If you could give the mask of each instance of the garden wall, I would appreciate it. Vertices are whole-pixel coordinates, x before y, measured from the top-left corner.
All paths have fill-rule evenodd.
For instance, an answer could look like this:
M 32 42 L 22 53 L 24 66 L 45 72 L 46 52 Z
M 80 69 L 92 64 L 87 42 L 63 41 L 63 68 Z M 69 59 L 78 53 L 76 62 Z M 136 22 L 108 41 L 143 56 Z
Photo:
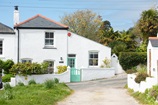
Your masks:
M 81 81 L 85 81 L 97 79 L 105 78 L 109 78 L 115 75 L 115 69 L 113 68 L 82 68 L 81 75 Z
M 128 74 L 127 80 L 128 88 L 133 89 L 135 92 L 138 91 L 142 93 L 144 93 L 146 89 L 148 89 L 152 87 L 152 86 L 157 84 L 157 82 L 155 78 L 148 77 L 147 76 L 146 81 L 141 81 L 140 84 L 136 83 L 135 81 L 136 75 L 134 74 Z

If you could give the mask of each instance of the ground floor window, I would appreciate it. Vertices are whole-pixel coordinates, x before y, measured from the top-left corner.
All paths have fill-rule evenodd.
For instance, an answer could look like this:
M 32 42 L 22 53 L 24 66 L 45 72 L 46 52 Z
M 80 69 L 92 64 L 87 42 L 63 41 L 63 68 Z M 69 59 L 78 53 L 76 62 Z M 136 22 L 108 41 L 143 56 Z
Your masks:
M 98 66 L 98 52 L 89 52 L 89 66 Z
M 30 58 L 25 58 L 21 59 L 22 64 L 23 63 L 27 63 L 26 62 L 32 63 L 32 59 Z
M 43 62 L 47 62 L 48 64 L 48 68 L 47 73 L 50 74 L 54 73 L 54 61 L 52 60 L 46 60 Z

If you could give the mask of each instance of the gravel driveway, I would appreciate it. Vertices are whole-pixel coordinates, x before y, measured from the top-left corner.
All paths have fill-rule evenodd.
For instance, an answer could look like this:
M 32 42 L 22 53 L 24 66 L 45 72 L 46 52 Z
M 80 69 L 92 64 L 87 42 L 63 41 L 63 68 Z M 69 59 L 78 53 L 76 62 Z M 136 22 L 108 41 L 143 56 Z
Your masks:
M 139 105 L 137 101 L 132 97 L 128 95 L 126 88 L 125 90 L 124 87 L 125 86 L 127 79 L 127 75 L 125 74 L 121 74 L 109 79 L 103 79 L 92 81 L 83 82 L 75 83 L 69 83 L 67 84 L 70 88 L 74 90 L 74 93 L 68 97 L 64 100 L 58 103 L 57 105 Z

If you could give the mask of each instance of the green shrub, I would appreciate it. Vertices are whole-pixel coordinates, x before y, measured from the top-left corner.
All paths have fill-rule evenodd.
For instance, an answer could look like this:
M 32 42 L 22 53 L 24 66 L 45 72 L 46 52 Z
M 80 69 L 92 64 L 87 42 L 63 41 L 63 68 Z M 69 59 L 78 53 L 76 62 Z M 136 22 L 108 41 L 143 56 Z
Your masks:
M 154 97 L 156 100 L 158 96 L 158 86 L 156 85 L 157 86 L 153 86 L 149 91 L 149 95 L 150 97 Z
M 136 70 L 130 69 L 125 72 L 128 74 L 132 74 L 138 72 Z
M 11 73 L 14 74 L 20 74 L 24 76 L 34 74 L 42 74 L 46 73 L 46 71 L 48 67 L 47 63 L 37 64 L 39 63 L 35 63 L 25 62 L 27 63 L 22 63 L 14 64 L 10 70 Z
M 67 66 L 57 66 L 58 72 L 58 74 L 60 74 L 66 71 L 67 70 Z
M 7 84 L 4 84 L 4 89 L 7 90 L 12 89 L 12 88 L 9 83 L 5 83 Z
M 58 78 L 54 78 L 54 81 L 57 85 L 59 83 L 59 79 Z
M 140 64 L 146 64 L 147 62 L 147 53 L 143 52 L 121 52 L 119 55 L 119 59 L 120 63 L 124 70 L 126 70 L 131 69 L 131 68 Z
M 147 73 L 138 73 L 135 79 L 136 84 L 137 83 L 141 83 L 139 82 L 144 81 L 147 79 L 145 78 L 149 76 L 148 75 Z
M 4 74 L 6 75 L 2 76 L 2 81 L 5 82 L 10 82 L 11 77 L 15 77 L 11 74 Z
M 47 89 L 49 89 L 55 86 L 55 81 L 53 80 L 46 80 L 44 83 L 44 87 Z
M 18 82 L 18 86 L 24 86 L 24 83 L 20 82 Z
M 33 79 L 28 82 L 29 85 L 36 84 L 35 79 L 34 81 Z
M 4 61 L 3 64 L 2 69 L 4 70 L 4 74 L 9 74 L 9 72 L 10 74 L 9 69 L 11 69 L 11 68 L 14 64 L 15 63 L 11 60 L 6 60 L 8 61 Z

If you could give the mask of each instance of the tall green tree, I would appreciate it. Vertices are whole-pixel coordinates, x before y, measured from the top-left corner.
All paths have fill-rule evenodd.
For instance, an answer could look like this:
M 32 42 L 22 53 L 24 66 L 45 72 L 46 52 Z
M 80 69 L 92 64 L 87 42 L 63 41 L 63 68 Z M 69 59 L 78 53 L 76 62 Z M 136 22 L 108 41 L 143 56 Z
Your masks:
M 61 18 L 61 23 L 62 23 L 69 26 L 69 30 L 72 32 L 76 33 L 77 34 L 85 37 L 96 41 L 98 40 L 96 35 L 101 24 L 102 20 L 101 16 L 97 14 L 90 10 L 79 10 L 75 12 L 70 14 L 66 14 L 62 17 Z
M 107 21 L 103 21 L 98 31 L 97 35 L 99 39 L 99 41 L 100 43 L 105 45 L 109 45 L 109 43 L 113 42 L 115 39 L 116 41 L 116 39 L 119 35 L 118 31 L 115 32 L 112 27 L 109 21 L 105 20 Z
M 158 11 L 155 9 L 148 9 L 150 10 L 143 11 L 141 15 L 141 17 L 138 22 L 138 27 L 142 33 L 143 37 L 142 35 L 143 41 L 145 41 L 149 38 L 148 37 L 152 36 L 156 36 L 158 31 Z

